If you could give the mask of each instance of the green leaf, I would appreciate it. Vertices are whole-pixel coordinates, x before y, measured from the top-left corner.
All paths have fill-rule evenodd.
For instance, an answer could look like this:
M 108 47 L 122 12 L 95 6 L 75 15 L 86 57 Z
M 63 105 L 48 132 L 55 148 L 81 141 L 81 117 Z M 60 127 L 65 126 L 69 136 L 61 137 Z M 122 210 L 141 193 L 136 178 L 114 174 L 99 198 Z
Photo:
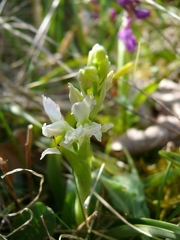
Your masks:
M 111 178 L 105 177 L 106 176 L 101 177 L 101 180 L 108 193 L 111 198 L 111 200 L 113 207 L 131 216 L 136 217 L 148 217 L 149 213 L 148 214 L 148 209 L 146 205 L 144 193 L 142 184 L 139 179 L 135 174 L 134 174 L 127 173 L 120 176 L 116 176 Z
M 172 162 L 172 163 L 178 167 L 180 167 L 180 157 L 179 153 L 171 152 L 167 152 L 163 150 L 161 150 L 160 152 L 159 150 L 159 154 L 168 160 Z
M 66 223 L 66 225 L 70 226 L 71 228 L 74 224 L 75 226 L 75 210 L 74 205 L 75 207 L 76 191 L 76 187 L 74 181 L 72 179 L 68 179 L 67 181 L 66 188 L 66 193 L 64 202 L 63 206 L 61 219 Z
M 16 239 L 26 240 L 30 240 L 34 239 L 43 240 L 47 235 L 44 226 L 40 217 L 43 216 L 46 226 L 50 235 L 52 235 L 54 231 L 55 227 L 56 219 L 54 214 L 52 210 L 41 202 L 37 202 L 29 208 L 33 211 L 33 218 L 31 222 L 25 227 L 19 231 L 18 231 L 12 235 L 12 240 L 18 240 Z M 13 228 L 17 228 L 24 223 L 29 219 L 29 213 L 25 211 L 20 215 L 19 215 L 14 219 L 13 224 Z
M 65 183 L 63 182 L 62 167 L 62 156 L 60 155 L 48 155 L 47 168 L 47 175 L 50 187 L 51 190 L 55 200 L 58 211 L 60 211 L 62 208 L 65 196 Z
M 180 239 L 180 230 L 179 226 L 169 223 L 161 221 L 149 219 L 147 218 L 142 218 L 140 219 L 133 219 L 129 220 L 128 218 L 128 222 L 132 223 L 133 225 L 146 232 L 151 234 L 155 238 L 167 238 L 172 240 L 175 239 L 175 240 Z M 118 239 L 125 239 L 133 237 L 142 235 L 134 229 L 127 225 L 120 225 L 117 227 L 115 227 L 107 230 L 107 235 Z

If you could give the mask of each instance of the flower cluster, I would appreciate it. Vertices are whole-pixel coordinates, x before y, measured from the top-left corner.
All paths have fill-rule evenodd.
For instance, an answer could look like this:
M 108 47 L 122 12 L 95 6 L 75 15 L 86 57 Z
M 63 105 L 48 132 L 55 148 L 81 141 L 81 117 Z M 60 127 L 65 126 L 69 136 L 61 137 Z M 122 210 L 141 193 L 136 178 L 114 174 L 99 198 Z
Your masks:
M 126 16 L 124 25 L 123 29 L 118 32 L 118 38 L 122 40 L 124 44 L 127 51 L 131 52 L 135 50 L 136 44 L 136 38 L 133 33 L 131 27 L 132 22 L 136 19 L 143 19 L 147 18 L 150 14 L 150 11 L 145 9 L 141 9 L 140 6 L 141 2 L 138 0 L 118 0 L 118 4 L 123 7 L 126 11 Z
M 43 103 L 45 111 L 49 118 L 52 123 L 47 125 L 45 122 L 43 126 L 42 131 L 43 135 L 50 138 L 54 138 L 55 146 L 54 148 L 49 148 L 44 151 L 41 156 L 41 160 L 46 154 L 60 154 L 59 146 L 69 150 L 74 153 L 78 153 L 78 149 L 80 149 L 82 144 L 85 139 L 89 139 L 93 136 L 99 141 L 101 141 L 102 133 L 110 129 L 114 124 L 106 124 L 102 125 L 98 123 L 93 121 L 95 117 L 99 111 L 104 100 L 107 92 L 110 88 L 112 84 L 113 71 L 109 71 L 110 65 L 106 52 L 104 48 L 97 43 L 89 53 L 87 66 L 79 71 L 78 76 L 78 80 L 80 87 L 80 91 L 76 88 L 69 82 L 69 98 L 72 105 L 71 112 L 74 116 L 77 122 L 75 128 L 69 125 L 69 123 L 65 121 L 61 113 L 60 108 L 54 101 L 47 97 L 43 96 Z

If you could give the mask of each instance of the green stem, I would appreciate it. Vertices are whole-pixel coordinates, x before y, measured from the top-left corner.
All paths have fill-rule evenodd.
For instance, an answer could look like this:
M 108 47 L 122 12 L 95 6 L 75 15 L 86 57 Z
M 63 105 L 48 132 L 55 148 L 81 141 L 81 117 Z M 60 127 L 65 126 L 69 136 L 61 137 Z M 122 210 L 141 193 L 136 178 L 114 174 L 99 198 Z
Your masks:
M 63 155 L 69 162 L 74 172 L 77 189 L 79 196 L 80 201 L 76 202 L 77 212 L 76 211 L 77 217 L 77 222 L 80 223 L 85 220 L 84 219 L 84 210 L 82 213 L 82 209 L 81 205 L 83 205 L 87 197 L 89 196 L 91 187 L 91 171 L 92 155 L 90 147 L 90 140 L 89 138 L 85 138 L 85 139 L 77 153 L 74 152 L 66 148 L 61 146 L 59 147 L 58 148 Z

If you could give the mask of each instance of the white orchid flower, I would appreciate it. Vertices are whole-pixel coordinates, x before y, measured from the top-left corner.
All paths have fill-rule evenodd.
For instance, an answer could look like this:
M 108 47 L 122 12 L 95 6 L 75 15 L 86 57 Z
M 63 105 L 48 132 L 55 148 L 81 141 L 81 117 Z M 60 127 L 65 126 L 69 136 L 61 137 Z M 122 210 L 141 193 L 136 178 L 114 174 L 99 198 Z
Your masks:
M 67 132 L 64 138 L 65 139 L 62 143 L 62 147 L 63 146 L 70 149 L 71 148 L 73 143 L 76 142 L 81 146 L 82 143 L 85 137 L 91 138 L 93 136 L 99 141 L 101 141 L 102 133 L 107 131 L 108 130 L 112 127 L 113 127 L 113 124 L 104 124 L 102 127 L 102 125 L 95 122 L 90 122 L 90 124 L 84 124 L 84 126 L 81 125 L 75 129 L 67 131 Z
M 55 122 L 54 123 L 47 125 L 45 122 L 42 127 L 42 132 L 44 136 L 48 137 L 52 137 L 52 136 L 56 137 L 65 133 L 68 128 L 68 123 L 63 120 L 59 120 L 61 121 Z
M 96 101 L 94 99 L 93 95 L 87 95 L 83 100 L 82 102 L 78 102 L 74 103 L 71 109 L 71 110 L 75 117 L 78 123 L 78 125 L 85 123 L 87 121 L 88 121 L 90 113 L 91 112 L 93 108 L 96 103 Z
M 73 151 L 73 146 L 72 148 L 73 143 L 77 143 L 79 147 L 80 147 L 86 137 L 90 138 L 93 136 L 99 141 L 101 141 L 102 133 L 110 129 L 114 124 L 106 124 L 102 125 L 95 122 L 92 122 L 89 118 L 90 113 L 96 103 L 94 99 L 93 95 L 88 95 L 82 100 L 84 101 L 74 103 L 71 109 L 73 114 L 77 120 L 77 128 L 75 129 L 70 126 L 63 118 L 61 114 L 60 107 L 51 99 L 43 96 L 43 102 L 44 108 L 48 116 L 52 123 L 48 125 L 44 123 L 42 130 L 43 135 L 47 137 L 56 137 L 61 135 L 62 139 L 60 145 L 68 149 Z M 42 154 L 40 159 L 44 158 L 45 155 L 50 154 L 61 154 L 57 147 L 53 148 L 49 148 L 45 150 Z
M 47 125 L 46 123 L 43 124 L 42 131 L 43 135 L 50 138 L 51 137 L 56 137 L 60 135 L 64 135 L 69 129 L 73 129 L 66 121 L 65 122 L 61 113 L 60 108 L 53 100 L 47 97 L 43 96 L 43 104 L 45 111 L 47 114 L 52 123 L 52 124 Z M 55 147 L 56 148 L 49 148 L 44 151 L 43 152 L 40 159 L 44 158 L 45 155 L 50 154 L 60 154 L 59 150 Z
M 64 136 L 64 141 L 62 142 L 62 146 L 63 146 L 70 149 L 71 148 L 73 143 L 75 142 L 79 144 L 79 146 L 81 145 L 83 141 L 85 136 L 85 132 L 83 127 L 81 126 L 83 125 L 79 126 L 78 128 L 74 129 L 71 131 L 72 130 L 67 131 L 65 137 Z
M 102 125 L 95 122 L 90 123 L 92 124 L 85 124 L 84 127 L 85 132 L 85 136 L 90 137 L 94 136 L 98 141 L 101 141 L 102 133 L 107 131 L 114 126 L 112 125 L 114 124 L 104 124 L 102 127 Z
M 67 133 L 66 132 L 67 130 L 71 129 L 71 127 L 64 119 L 61 113 L 59 105 L 57 104 L 51 99 L 47 97 L 43 96 L 43 104 L 45 111 L 47 114 L 52 123 L 52 124 L 47 125 L 45 122 L 42 128 L 42 132 L 44 136 L 49 137 L 55 136 L 54 137 Z

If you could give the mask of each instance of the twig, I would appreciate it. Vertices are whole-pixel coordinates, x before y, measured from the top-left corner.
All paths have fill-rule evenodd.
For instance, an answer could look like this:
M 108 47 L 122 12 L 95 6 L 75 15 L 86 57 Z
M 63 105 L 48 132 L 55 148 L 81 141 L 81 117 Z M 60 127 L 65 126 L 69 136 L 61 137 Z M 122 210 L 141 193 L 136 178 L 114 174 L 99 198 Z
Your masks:
M 26 208 L 25 208 L 18 213 L 21 214 L 25 211 L 29 211 L 30 213 L 30 217 L 27 221 L 17 228 L 13 230 L 10 234 L 9 234 L 4 237 L 9 237 L 10 236 L 19 230 L 23 227 L 29 224 L 33 218 L 33 213 L 30 209 Z
M 2 176 L 1 177 L 2 179 L 9 175 L 13 174 L 17 172 L 23 171 L 27 171 L 40 178 L 39 190 L 36 196 L 26 207 L 27 208 L 31 206 L 35 201 L 37 201 L 42 191 L 42 187 L 44 180 L 44 176 L 41 174 L 35 172 L 35 171 L 28 169 L 16 168 L 18 169 L 15 169 L 11 171 L 8 172 Z M 19 214 L 23 211 L 21 209 L 20 211 L 13 213 L 8 214 L 9 217 L 18 215 Z
M 40 217 L 46 232 L 49 239 L 50 240 L 51 240 L 51 237 L 49 233 L 48 229 L 44 220 L 44 219 L 42 214 Z
M 97 217 L 98 213 L 96 210 L 95 212 L 94 212 L 88 217 L 87 218 L 85 223 L 85 221 L 80 224 L 77 229 L 77 232 L 81 231 L 81 230 L 86 224 L 87 222 L 89 226 L 89 223 L 95 219 Z
M 31 159 L 31 151 L 32 145 L 33 131 L 32 131 L 33 129 L 33 125 L 31 123 L 28 127 L 27 136 L 25 145 L 26 149 L 26 165 L 28 169 L 31 169 L 32 164 Z M 28 172 L 27 171 L 28 184 L 30 192 L 32 192 L 32 175 Z
M 6 162 L 3 158 L 0 157 L 0 167 L 5 177 L 5 180 L 7 184 L 13 199 L 15 203 L 17 209 L 20 209 L 20 206 L 15 192 L 13 186 L 12 182 L 9 176 L 5 175 L 7 174 L 7 169 L 6 164 L 7 160 Z
M 152 0 L 145 0 L 146 2 L 152 5 L 158 9 L 164 12 L 165 12 L 177 20 L 180 21 L 180 16 L 179 16 L 172 12 L 167 9 L 161 5 L 156 2 Z

